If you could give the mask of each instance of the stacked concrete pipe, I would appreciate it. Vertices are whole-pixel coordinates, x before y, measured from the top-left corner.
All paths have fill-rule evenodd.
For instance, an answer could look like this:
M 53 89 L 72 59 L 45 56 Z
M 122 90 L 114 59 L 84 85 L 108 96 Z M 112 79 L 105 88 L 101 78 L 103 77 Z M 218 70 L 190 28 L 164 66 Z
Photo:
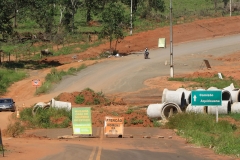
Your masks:
M 232 104 L 231 107 L 231 113 L 240 113 L 240 102 L 236 102 Z
M 229 91 L 231 95 L 232 99 L 232 103 L 239 102 L 240 102 L 240 90 L 239 89 L 235 89 L 231 91 Z
M 162 117 L 161 114 L 162 108 L 164 104 L 163 103 L 161 104 L 150 104 L 147 109 L 147 116 L 150 118 L 161 118 Z
M 232 94 L 227 90 L 222 90 L 215 87 L 211 87 L 206 90 L 221 90 L 222 94 L 222 101 L 230 101 L 228 102 L 232 103 Z
M 167 102 L 166 104 L 165 102 L 162 108 L 161 115 L 162 119 L 167 119 L 173 115 L 174 114 L 181 113 L 182 111 L 180 107 L 175 103 L 171 102 Z
M 227 87 L 224 88 L 224 90 L 226 90 L 230 92 L 232 100 L 231 98 L 231 101 L 232 103 L 239 102 L 240 102 L 240 90 L 239 89 L 234 87 L 233 83 L 231 84 Z
M 185 101 L 186 105 L 189 105 L 191 102 L 191 91 L 187 90 L 183 88 L 179 88 L 175 91 L 184 92 L 185 96 Z
M 207 106 L 193 106 L 190 104 L 189 104 L 186 109 L 186 112 L 201 113 L 207 113 Z
M 208 114 L 214 114 L 212 115 L 216 114 L 216 109 L 218 109 L 218 114 L 227 114 L 231 112 L 231 105 L 230 101 L 228 101 L 224 100 L 223 102 L 222 100 L 222 105 L 220 106 L 208 106 L 207 109 Z
M 180 107 L 175 103 L 171 103 L 167 102 L 166 103 L 158 104 L 150 104 L 147 109 L 147 114 L 149 118 L 160 118 L 164 120 L 168 119 L 168 118 L 174 114 L 182 112 Z
M 163 90 L 162 99 L 162 103 L 168 102 L 177 104 L 179 106 L 182 108 L 186 105 L 185 100 L 185 95 L 183 91 L 173 91 L 166 89 Z

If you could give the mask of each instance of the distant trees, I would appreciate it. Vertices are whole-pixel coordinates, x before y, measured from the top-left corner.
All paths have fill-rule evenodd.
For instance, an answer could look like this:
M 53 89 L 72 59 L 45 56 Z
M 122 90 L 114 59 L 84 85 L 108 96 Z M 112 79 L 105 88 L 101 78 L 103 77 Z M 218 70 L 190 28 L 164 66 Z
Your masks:
M 101 38 L 108 38 L 110 42 L 110 50 L 112 47 L 112 41 L 115 37 L 116 41 L 116 42 L 114 50 L 116 51 L 117 45 L 117 44 L 121 38 L 122 40 L 124 37 L 123 29 L 129 24 L 129 18 L 128 14 L 124 14 L 126 13 L 124 7 L 124 5 L 120 2 L 111 2 L 105 7 L 102 13 L 102 29 L 100 35 Z
M 78 10 L 86 14 L 80 16 L 85 16 L 86 22 L 87 23 L 93 20 L 97 17 L 98 19 L 102 14 L 103 22 L 103 37 L 109 37 L 112 42 L 113 37 L 119 39 L 123 38 L 122 30 L 130 21 L 130 11 L 131 1 L 129 0 L 65 0 L 1 0 L 0 7 L 0 41 L 6 41 L 7 39 L 13 32 L 16 27 L 18 22 L 24 22 L 27 20 L 33 21 L 35 23 L 47 33 L 52 34 L 58 32 L 60 27 L 67 32 L 73 32 L 76 27 L 75 22 L 76 21 L 75 16 Z M 157 11 L 164 11 L 164 0 L 132 0 L 133 4 L 132 8 L 135 16 L 135 12 L 137 13 L 138 8 L 145 7 L 145 10 L 140 10 L 140 12 L 151 12 L 152 10 Z M 121 7 L 114 11 L 108 6 L 117 7 Z M 107 21 L 110 15 L 113 22 Z M 108 25 L 112 26 L 107 31 Z M 106 10 L 110 11 L 110 13 L 106 13 Z M 114 14 L 119 12 L 119 15 Z

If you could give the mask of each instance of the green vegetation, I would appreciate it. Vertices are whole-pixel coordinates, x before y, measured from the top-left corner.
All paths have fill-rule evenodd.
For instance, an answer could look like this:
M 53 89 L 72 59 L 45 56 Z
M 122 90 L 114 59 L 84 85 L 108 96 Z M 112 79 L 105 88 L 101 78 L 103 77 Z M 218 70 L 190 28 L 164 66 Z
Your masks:
M 173 129 L 177 129 L 177 134 L 186 138 L 187 142 L 193 143 L 200 146 L 210 147 L 214 149 L 215 152 L 221 154 L 225 154 L 239 156 L 240 150 L 240 140 L 239 136 L 240 126 L 236 126 L 236 124 L 231 124 L 229 121 L 220 119 L 218 123 L 216 123 L 216 121 L 215 116 L 206 114 L 184 113 L 180 114 L 178 114 L 170 118 L 168 123 L 166 125 L 168 128 Z M 232 116 L 237 116 L 234 114 L 232 115 L 227 115 L 222 117 L 230 118 Z M 239 118 L 239 114 L 237 117 Z
M 227 77 L 223 76 L 223 79 L 219 79 L 217 74 L 212 77 L 208 77 L 210 78 L 205 77 L 189 78 L 180 77 L 176 78 L 171 78 L 167 79 L 170 81 L 174 81 L 189 82 L 195 82 L 197 83 L 193 85 L 185 86 L 186 87 L 194 88 L 196 87 L 207 88 L 212 87 L 216 87 L 220 89 L 224 88 L 228 86 L 232 83 L 238 88 L 240 85 L 240 81 L 235 80 L 231 77 Z
M 135 117 L 130 120 L 131 122 L 130 123 L 135 125 L 139 124 L 143 124 L 143 120 L 141 119 L 137 119 L 137 117 Z
M 85 99 L 83 95 L 77 95 L 75 99 L 75 103 L 77 104 L 81 104 L 84 103 Z
M 51 72 L 47 74 L 45 78 L 45 82 L 40 86 L 42 87 L 37 88 L 36 92 L 37 96 L 39 94 L 46 93 L 51 89 L 52 85 L 57 83 L 61 81 L 64 76 L 69 75 L 73 75 L 78 72 L 87 67 L 84 64 L 82 65 L 78 68 L 72 68 L 72 67 L 67 70 L 69 71 L 65 71 L 61 70 L 62 71 L 57 71 L 56 68 L 52 68 Z
M 164 26 L 169 25 L 169 0 L 141 0 L 133 2 L 133 7 L 132 22 L 130 17 L 131 4 L 129 0 L 103 1 L 92 0 L 90 1 L 80 1 L 76 0 L 70 1 L 54 1 L 54 3 L 47 0 L 36 1 L 29 3 L 29 0 L 24 0 L 19 3 L 9 0 L 4 0 L 0 5 L 0 18 L 4 21 L 0 26 L 0 50 L 2 50 L 2 58 L 5 62 L 7 57 L 15 57 L 16 62 L 20 60 L 25 62 L 31 60 L 35 61 L 40 59 L 39 51 L 47 48 L 54 53 L 54 56 L 76 53 L 76 47 L 79 53 L 85 51 L 87 48 L 99 45 L 107 40 L 121 39 L 128 35 L 131 28 L 133 25 L 133 33 L 136 33 Z M 229 16 L 228 6 L 230 1 L 224 0 L 182 0 L 182 1 L 172 1 L 173 11 L 173 23 L 176 24 L 190 22 L 198 19 L 225 16 Z M 234 6 L 232 15 L 239 15 L 240 11 L 238 10 L 239 0 L 235 0 L 233 6 Z M 57 50 L 52 48 L 57 45 Z M 42 64 L 40 67 L 47 67 Z M 99 39 L 104 37 L 109 39 Z M 31 63 L 30 65 L 39 65 Z
M 128 111 L 127 109 L 126 114 L 130 114 L 133 113 L 133 109 L 132 108 L 128 108 Z
M 102 21 L 103 19 L 102 27 L 103 25 L 100 36 L 102 38 L 108 38 L 110 42 L 110 48 L 112 48 L 112 42 L 115 37 L 116 41 L 114 51 L 116 51 L 117 43 L 118 45 L 119 40 L 124 39 L 124 27 L 129 23 L 128 16 L 131 14 L 128 12 L 126 12 L 127 10 L 122 3 L 109 3 L 105 8 L 103 12 L 102 13 Z M 115 20 L 112 20 L 113 19 Z M 109 27 L 110 26 L 112 27 Z
M 157 120 L 159 119 L 152 119 L 153 125 L 155 127 L 160 127 L 161 125 L 161 123 Z
M 30 107 L 32 108 L 26 108 L 22 111 L 20 113 L 20 117 L 21 121 L 26 122 L 30 128 L 64 128 L 69 127 L 72 117 L 71 109 L 70 111 L 69 111 L 65 109 L 60 109 L 52 107 L 51 107 L 47 109 L 39 108 L 37 111 L 37 115 L 36 113 L 33 117 L 32 113 L 32 109 L 34 108 Z
M 25 129 L 18 120 L 17 122 L 14 123 L 10 123 L 7 127 L 6 132 L 5 130 L 5 134 L 12 137 L 16 137 L 23 133 L 24 133 Z
M 19 70 L 4 69 L 0 69 L 0 95 L 5 94 L 9 86 L 15 82 L 16 82 L 25 78 L 26 76 L 27 78 L 27 75 L 25 71 Z

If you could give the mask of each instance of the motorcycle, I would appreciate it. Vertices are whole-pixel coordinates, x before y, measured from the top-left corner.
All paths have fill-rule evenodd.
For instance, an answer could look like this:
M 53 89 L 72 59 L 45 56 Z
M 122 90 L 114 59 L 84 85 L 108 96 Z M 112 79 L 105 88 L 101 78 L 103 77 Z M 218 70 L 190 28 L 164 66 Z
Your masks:
M 150 52 L 146 51 L 144 53 L 144 59 L 148 59 L 149 53 Z

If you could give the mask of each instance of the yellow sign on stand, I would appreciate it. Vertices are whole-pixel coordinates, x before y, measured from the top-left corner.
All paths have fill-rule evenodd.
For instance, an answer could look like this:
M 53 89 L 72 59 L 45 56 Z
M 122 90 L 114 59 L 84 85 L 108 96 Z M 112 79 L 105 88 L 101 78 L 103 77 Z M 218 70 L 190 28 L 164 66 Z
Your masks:
M 161 48 L 166 48 L 166 42 L 165 38 L 159 38 L 158 43 L 158 47 Z

